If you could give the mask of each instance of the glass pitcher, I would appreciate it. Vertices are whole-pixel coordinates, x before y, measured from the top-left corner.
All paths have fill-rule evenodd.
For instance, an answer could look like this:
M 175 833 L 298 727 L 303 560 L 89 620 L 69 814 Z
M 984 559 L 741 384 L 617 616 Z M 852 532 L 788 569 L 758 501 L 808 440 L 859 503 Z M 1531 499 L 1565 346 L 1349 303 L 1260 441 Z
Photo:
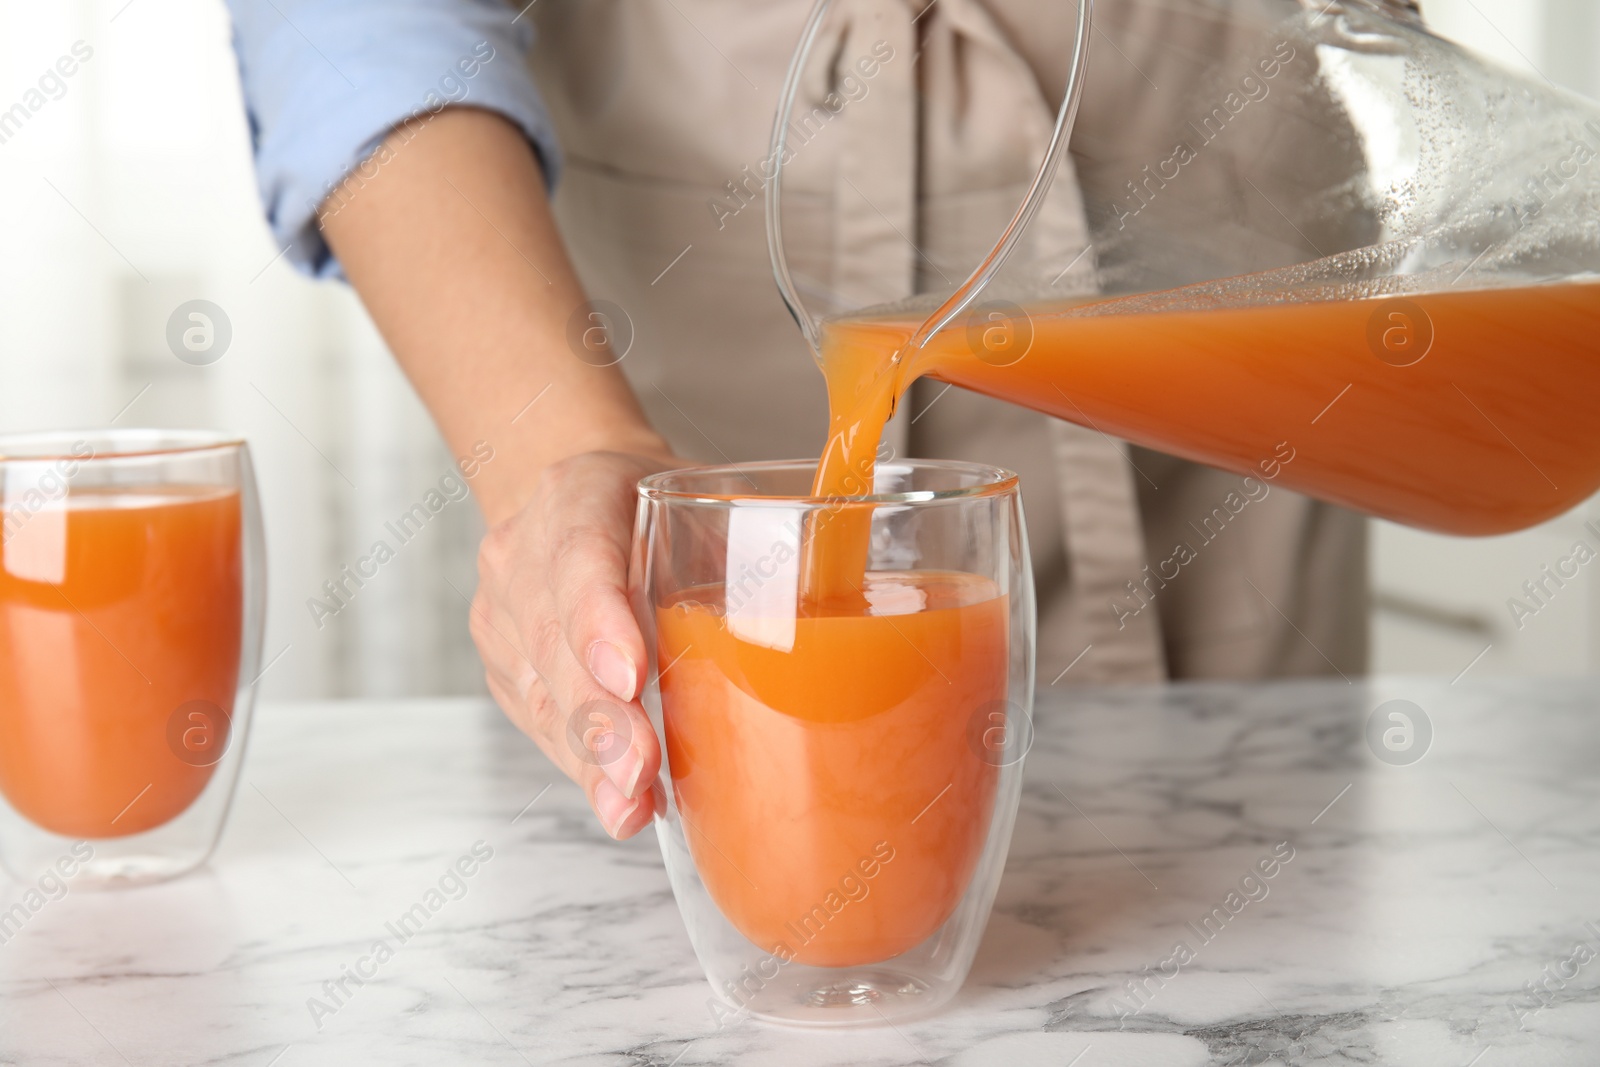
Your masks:
M 1415 526 L 1481 536 L 1528 527 L 1570 508 L 1600 487 L 1600 450 L 1589 431 L 1600 383 L 1600 105 L 1490 63 L 1427 31 L 1415 3 L 1386 0 L 1101 0 L 1061 6 L 1052 20 L 1023 0 L 935 0 L 913 18 L 917 100 L 855 103 L 847 80 L 881 0 L 819 0 L 792 63 L 774 130 L 767 228 L 777 284 L 827 374 L 838 426 L 839 391 L 877 398 L 883 415 L 914 378 L 928 376 L 1046 412 L 1127 440 Z M 872 219 L 857 194 L 915 250 L 901 291 L 811 283 L 785 252 L 785 214 L 818 189 Z M 904 213 L 861 192 L 874 144 L 892 149 L 897 138 L 914 142 L 921 174 Z M 1032 156 L 985 129 L 981 123 L 1031 129 Z M 958 212 L 950 189 L 992 184 Z M 964 245 L 949 234 L 976 226 L 987 236 Z M 875 438 L 871 417 L 850 428 Z M 821 108 L 828 127 L 809 136 Z

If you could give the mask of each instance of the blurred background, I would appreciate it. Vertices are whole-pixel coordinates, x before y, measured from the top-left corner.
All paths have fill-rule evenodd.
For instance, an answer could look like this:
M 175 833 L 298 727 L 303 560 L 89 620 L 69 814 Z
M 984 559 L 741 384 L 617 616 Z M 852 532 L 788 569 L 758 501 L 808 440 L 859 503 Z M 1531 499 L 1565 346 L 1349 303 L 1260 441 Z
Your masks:
M 0 112 L 13 105 L 79 40 L 93 52 L 62 90 L 22 123 L 0 129 L 0 431 L 99 425 L 216 426 L 243 433 L 253 444 L 266 510 L 271 565 L 264 693 L 269 697 L 380 696 L 481 692 L 483 679 L 465 625 L 480 527 L 471 501 L 450 504 L 337 614 L 318 623 L 305 604 L 452 469 L 452 459 L 351 292 L 339 285 L 311 283 L 288 268 L 260 218 L 225 11 L 219 0 L 57 0 L 0 7 Z M 1372 567 L 1375 671 L 1531 675 L 1584 674 L 1600 670 L 1600 585 L 1587 569 L 1518 630 L 1506 604 L 1540 568 L 1562 556 L 1600 507 L 1593 501 L 1569 515 L 1515 536 L 1472 541 L 1441 537 L 1375 521 Z M 1440 34 L 1586 95 L 1600 96 L 1600 3 L 1595 0 L 1422 0 L 1429 23 Z M 167 322 L 178 306 L 198 298 L 221 306 L 233 330 L 227 353 L 211 366 L 192 366 L 175 359 L 166 342 Z

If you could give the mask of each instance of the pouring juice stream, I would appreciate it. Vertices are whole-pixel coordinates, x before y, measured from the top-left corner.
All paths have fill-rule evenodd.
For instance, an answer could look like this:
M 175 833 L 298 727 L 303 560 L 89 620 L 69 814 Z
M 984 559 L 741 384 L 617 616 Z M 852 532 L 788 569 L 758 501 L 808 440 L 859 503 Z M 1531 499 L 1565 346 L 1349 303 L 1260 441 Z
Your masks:
M 821 360 L 829 391 L 830 432 L 813 489 L 818 496 L 866 492 L 881 429 L 910 383 L 923 374 L 1208 465 L 1251 474 L 1286 442 L 1296 459 L 1280 470 L 1282 485 L 1413 526 L 1454 534 L 1487 535 L 1523 529 L 1572 508 L 1600 486 L 1600 450 L 1589 438 L 1600 401 L 1600 281 L 1366 297 L 1217 303 L 1212 286 L 1082 305 L 1038 304 L 1007 326 L 1023 333 L 1021 358 L 985 359 L 962 319 L 934 336 L 922 350 L 896 358 L 920 324 L 918 317 L 866 316 L 824 324 Z M 859 517 L 817 530 L 807 553 L 806 590 L 818 602 L 847 600 L 862 571 L 867 539 Z

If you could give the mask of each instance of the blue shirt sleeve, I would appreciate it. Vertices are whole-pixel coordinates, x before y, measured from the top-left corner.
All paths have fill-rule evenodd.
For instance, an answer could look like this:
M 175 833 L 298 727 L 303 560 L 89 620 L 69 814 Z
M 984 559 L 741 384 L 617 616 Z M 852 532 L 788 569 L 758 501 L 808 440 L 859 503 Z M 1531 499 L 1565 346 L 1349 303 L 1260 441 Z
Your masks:
M 452 103 L 494 110 L 519 125 L 539 155 L 548 184 L 554 185 L 561 163 L 552 123 L 523 61 L 534 37 L 530 21 L 500 0 L 228 0 L 260 192 L 267 220 L 287 259 L 301 270 L 319 277 L 340 277 L 342 272 L 318 230 L 315 210 L 353 170 L 356 195 L 360 179 L 382 166 L 383 158 L 372 156 L 390 130 L 409 118 L 435 113 Z

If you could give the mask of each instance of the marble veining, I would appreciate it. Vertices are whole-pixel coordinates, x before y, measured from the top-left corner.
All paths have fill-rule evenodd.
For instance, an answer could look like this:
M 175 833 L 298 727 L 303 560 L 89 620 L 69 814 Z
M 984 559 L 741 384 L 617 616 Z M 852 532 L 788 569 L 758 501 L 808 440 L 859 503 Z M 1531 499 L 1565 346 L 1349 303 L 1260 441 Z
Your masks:
M 650 834 L 619 846 L 592 824 L 580 796 L 491 707 L 464 701 L 280 704 L 262 708 L 227 837 L 205 871 L 174 883 L 115 894 L 68 890 L 0 943 L 0 1065 L 558 1064 L 591 1067 L 693 1067 L 700 1064 L 1064 1067 L 1349 1064 L 1425 1067 L 1596 1064 L 1600 1058 L 1600 686 L 1590 682 L 1384 680 L 1063 692 L 1046 689 L 1006 876 L 970 981 L 947 1011 L 916 1023 L 847 1032 L 793 1031 L 743 1019 L 718 1027 Z M 1404 767 L 1381 762 L 1367 739 L 1367 718 L 1380 703 L 1400 697 L 1424 709 L 1434 733 L 1425 758 Z M 0 914 L 27 888 L 3 883 Z

